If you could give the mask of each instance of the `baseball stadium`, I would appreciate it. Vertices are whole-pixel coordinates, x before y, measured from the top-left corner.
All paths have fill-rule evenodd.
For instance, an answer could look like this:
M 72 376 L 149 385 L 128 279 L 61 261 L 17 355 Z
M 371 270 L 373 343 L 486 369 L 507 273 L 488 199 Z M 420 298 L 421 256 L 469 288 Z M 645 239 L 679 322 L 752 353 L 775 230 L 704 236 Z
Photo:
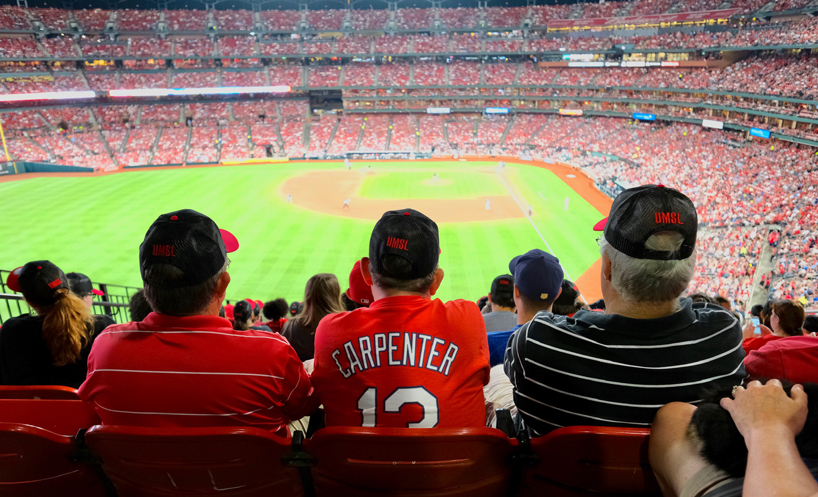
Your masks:
M 421 496 L 759 495 L 818 495 L 818 454 L 807 440 L 818 413 L 818 242 L 818 0 L 526 0 L 458 2 L 451 0 L 163 0 L 100 2 L 0 1 L 0 241 L 0 496 Z

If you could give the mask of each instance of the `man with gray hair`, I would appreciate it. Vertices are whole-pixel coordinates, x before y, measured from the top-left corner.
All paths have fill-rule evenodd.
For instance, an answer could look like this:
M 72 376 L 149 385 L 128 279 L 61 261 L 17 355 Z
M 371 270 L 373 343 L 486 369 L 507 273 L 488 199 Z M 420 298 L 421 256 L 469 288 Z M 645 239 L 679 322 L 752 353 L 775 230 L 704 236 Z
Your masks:
M 601 286 L 606 308 L 604 313 L 580 310 L 571 318 L 542 312 L 515 333 L 505 352 L 504 369 L 514 387 L 514 399 L 523 425 L 533 437 L 563 426 L 581 425 L 649 427 L 657 410 L 671 401 L 694 402 L 699 400 L 702 386 L 731 386 L 740 383 L 744 373 L 741 329 L 735 316 L 721 307 L 680 298 L 693 276 L 696 258 L 697 212 L 691 200 L 676 190 L 659 185 L 645 185 L 624 191 L 614 200 L 609 217 L 597 224 L 595 230 L 605 230 L 599 244 L 602 258 Z

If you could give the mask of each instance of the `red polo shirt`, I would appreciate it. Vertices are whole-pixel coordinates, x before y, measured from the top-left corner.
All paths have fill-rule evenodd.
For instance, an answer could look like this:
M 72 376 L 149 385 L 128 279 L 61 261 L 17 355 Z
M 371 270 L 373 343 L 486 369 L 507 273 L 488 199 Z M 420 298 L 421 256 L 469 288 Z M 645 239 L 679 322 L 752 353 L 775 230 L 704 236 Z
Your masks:
M 485 427 L 485 412 L 483 386 L 488 382 L 490 371 L 487 337 L 482 316 L 474 303 L 461 300 L 445 303 L 416 296 L 396 296 L 377 300 L 369 307 L 327 316 L 320 321 L 315 336 L 314 370 L 311 378 L 325 410 L 326 426 L 428 427 Z
M 785 337 L 774 335 L 763 335 L 765 336 L 754 337 L 750 337 L 743 340 L 742 346 L 744 349 L 746 356 L 752 351 L 757 350 L 771 342 Z
M 795 337 L 786 337 L 770 342 L 758 350 L 751 352 L 744 360 L 747 373 L 753 378 L 784 379 L 796 383 L 818 383 L 818 338 L 807 336 L 797 336 Z
M 78 392 L 82 399 L 93 404 L 104 424 L 156 427 L 251 426 L 287 434 L 287 423 L 309 414 L 318 406 L 310 380 L 295 352 L 281 335 L 254 330 L 238 331 L 232 329 L 228 320 L 215 316 L 178 317 L 152 313 L 142 321 L 108 327 L 95 341 L 88 359 L 88 375 Z

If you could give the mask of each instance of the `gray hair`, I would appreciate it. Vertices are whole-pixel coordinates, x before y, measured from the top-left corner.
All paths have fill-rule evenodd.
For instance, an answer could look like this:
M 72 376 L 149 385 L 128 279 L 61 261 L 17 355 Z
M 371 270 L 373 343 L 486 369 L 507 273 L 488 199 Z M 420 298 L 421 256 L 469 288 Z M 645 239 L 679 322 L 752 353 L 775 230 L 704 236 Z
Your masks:
M 150 306 L 155 312 L 175 316 L 186 316 L 197 315 L 204 311 L 213 299 L 221 276 L 227 270 L 227 259 L 223 267 L 213 276 L 203 282 L 193 286 L 174 288 L 165 288 L 150 284 L 148 280 L 156 278 L 161 281 L 169 281 L 181 277 L 182 273 L 178 268 L 167 264 L 154 264 L 147 268 L 143 279 L 144 295 Z
M 610 259 L 612 284 L 623 300 L 633 302 L 666 302 L 677 298 L 684 292 L 694 275 L 696 259 L 696 248 L 688 258 L 680 260 L 654 260 L 633 258 L 613 248 L 602 236 L 600 240 L 600 251 Z M 662 232 L 652 235 L 645 243 L 645 248 L 657 251 L 679 251 L 684 241 L 684 236 L 675 232 Z

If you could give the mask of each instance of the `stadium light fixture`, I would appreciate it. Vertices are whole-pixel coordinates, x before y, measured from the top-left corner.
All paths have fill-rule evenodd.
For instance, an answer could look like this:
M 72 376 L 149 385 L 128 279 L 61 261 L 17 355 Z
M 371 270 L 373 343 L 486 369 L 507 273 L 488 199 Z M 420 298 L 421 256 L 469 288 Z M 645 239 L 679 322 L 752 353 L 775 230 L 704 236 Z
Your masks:
M 65 91 L 61 92 L 48 92 L 21 94 L 0 95 L 0 102 L 32 101 L 35 100 L 59 100 L 86 99 L 95 98 L 97 94 L 93 91 Z
M 222 95 L 239 94 L 262 93 L 285 93 L 291 91 L 291 86 L 282 85 L 280 86 L 260 86 L 238 87 L 219 87 L 197 88 L 154 89 L 114 90 L 108 92 L 111 97 L 135 97 L 158 96 L 175 96 L 198 95 Z

